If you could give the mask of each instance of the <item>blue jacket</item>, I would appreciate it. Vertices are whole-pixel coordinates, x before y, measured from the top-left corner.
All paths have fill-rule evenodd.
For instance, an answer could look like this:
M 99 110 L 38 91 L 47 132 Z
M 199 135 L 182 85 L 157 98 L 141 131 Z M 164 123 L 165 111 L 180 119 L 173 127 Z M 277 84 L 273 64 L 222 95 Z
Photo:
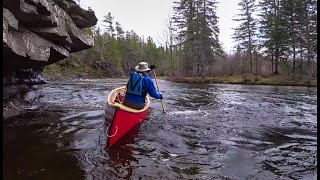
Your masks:
M 157 91 L 155 87 L 154 83 L 150 76 L 144 76 L 144 78 L 142 80 L 142 87 L 143 91 L 147 92 L 150 96 L 156 98 L 156 99 L 160 99 L 161 96 L 160 95 Z M 145 102 L 145 98 L 144 97 L 130 94 L 127 93 L 125 96 L 126 99 L 134 103 L 143 103 Z M 130 78 L 131 76 L 134 73 L 130 73 Z

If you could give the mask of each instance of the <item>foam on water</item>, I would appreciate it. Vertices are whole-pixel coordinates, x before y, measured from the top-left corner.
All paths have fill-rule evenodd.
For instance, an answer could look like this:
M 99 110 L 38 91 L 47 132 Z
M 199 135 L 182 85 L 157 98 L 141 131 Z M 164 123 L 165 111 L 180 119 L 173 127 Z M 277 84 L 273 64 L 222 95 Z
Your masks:
M 199 109 L 197 110 L 191 110 L 177 111 L 172 111 L 167 113 L 167 114 L 172 115 L 188 115 L 193 114 L 206 113 L 206 112 Z
M 4 149 L 5 179 L 31 179 L 46 179 L 50 177 L 54 179 L 71 179 L 63 176 L 72 174 L 81 179 L 264 179 L 301 179 L 314 177 L 316 163 L 317 139 L 316 134 L 317 130 L 316 111 L 317 101 L 316 88 L 292 87 L 226 85 L 178 84 L 162 80 L 158 83 L 164 95 L 168 114 L 162 114 L 160 100 L 152 99 L 149 113 L 146 119 L 132 131 L 121 139 L 113 148 L 106 148 L 107 137 L 105 133 L 104 111 L 107 95 L 113 88 L 125 85 L 126 80 L 98 79 L 79 79 L 72 81 L 54 81 L 41 87 L 38 91 L 44 95 L 30 112 L 41 107 L 47 112 L 21 118 L 4 125 Z M 42 175 L 32 173 L 45 168 Z
M 68 120 L 80 117 L 89 118 L 101 116 L 105 115 L 104 114 L 104 110 L 98 110 L 94 111 L 89 111 L 77 113 L 72 115 L 61 118 L 59 119 L 62 121 Z

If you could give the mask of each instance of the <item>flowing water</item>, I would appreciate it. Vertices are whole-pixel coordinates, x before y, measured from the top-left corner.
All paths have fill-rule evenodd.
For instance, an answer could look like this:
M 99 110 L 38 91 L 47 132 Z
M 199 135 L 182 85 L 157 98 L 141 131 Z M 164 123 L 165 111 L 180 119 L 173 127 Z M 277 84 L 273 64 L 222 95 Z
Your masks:
M 69 81 L 53 81 L 36 91 L 44 95 L 30 110 L 25 116 L 8 120 L 3 123 L 4 137 L 3 153 L 4 179 L 138 179 L 314 179 L 317 175 L 316 169 L 317 165 L 316 157 L 317 145 L 317 88 L 268 86 L 225 85 L 213 84 L 178 84 L 162 80 L 158 81 L 160 89 L 164 95 L 167 109 L 167 114 L 162 113 L 161 105 L 159 100 L 152 99 L 149 114 L 146 120 L 117 142 L 114 147 L 107 149 L 104 119 L 104 109 L 108 93 L 114 88 L 125 84 L 127 80 L 97 79 L 81 79 Z

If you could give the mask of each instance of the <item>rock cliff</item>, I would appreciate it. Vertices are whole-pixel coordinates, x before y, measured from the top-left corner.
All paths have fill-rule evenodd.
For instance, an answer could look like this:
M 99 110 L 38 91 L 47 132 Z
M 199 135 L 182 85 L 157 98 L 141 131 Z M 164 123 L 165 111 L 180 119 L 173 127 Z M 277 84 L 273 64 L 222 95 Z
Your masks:
M 83 9 L 72 0 L 4 0 L 3 5 L 3 98 L 4 112 L 3 117 L 6 118 L 20 114 L 29 105 L 24 98 L 25 94 L 31 90 L 37 85 L 46 83 L 41 74 L 43 67 L 69 57 L 71 53 L 87 49 L 93 46 L 94 42 L 92 37 L 84 32 L 84 28 L 92 27 L 97 23 L 97 19 L 93 11 Z

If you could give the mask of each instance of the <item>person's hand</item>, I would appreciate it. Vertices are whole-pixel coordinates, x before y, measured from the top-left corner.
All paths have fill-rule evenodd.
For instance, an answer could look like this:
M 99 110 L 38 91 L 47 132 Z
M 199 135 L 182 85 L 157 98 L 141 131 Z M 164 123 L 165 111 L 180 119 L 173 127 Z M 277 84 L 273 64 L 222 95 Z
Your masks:
M 156 66 L 154 65 L 150 65 L 149 69 L 150 68 L 152 70 L 156 68 Z
M 163 99 L 163 95 L 161 93 L 160 95 L 160 99 Z

